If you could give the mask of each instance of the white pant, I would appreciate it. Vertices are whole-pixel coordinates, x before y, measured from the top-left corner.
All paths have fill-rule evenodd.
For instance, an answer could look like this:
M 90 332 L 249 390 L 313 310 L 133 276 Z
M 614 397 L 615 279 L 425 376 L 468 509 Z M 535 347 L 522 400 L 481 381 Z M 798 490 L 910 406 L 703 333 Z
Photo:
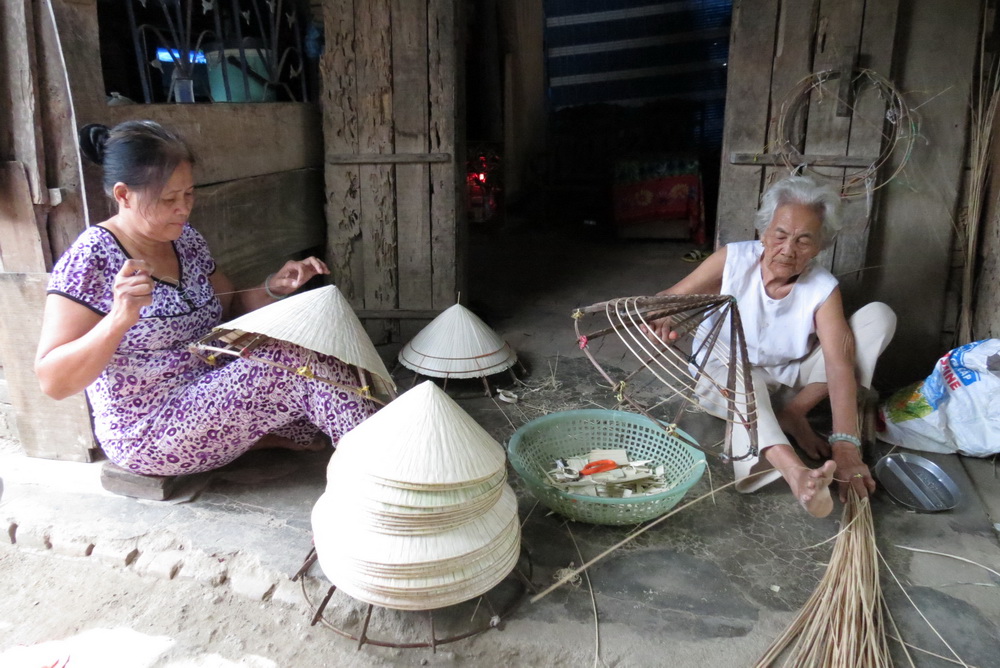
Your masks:
M 870 387 L 876 362 L 895 332 L 896 316 L 885 303 L 873 302 L 860 309 L 848 320 L 854 336 L 856 353 L 855 372 L 859 384 L 866 388 Z M 788 444 L 788 439 L 782 431 L 771 403 L 771 392 L 787 389 L 771 377 L 766 370 L 754 366 L 752 373 L 756 405 L 756 422 L 759 455 L 768 447 L 778 444 Z M 767 469 L 766 461 L 761 463 L 760 456 L 733 461 L 737 490 L 746 493 L 754 491 L 781 477 L 780 472 L 774 469 L 746 480 L 748 475 Z M 810 384 L 827 382 L 825 361 L 821 347 L 817 346 L 800 364 L 798 376 L 792 390 L 798 390 Z M 709 383 L 699 383 L 698 387 L 701 406 L 712 415 L 726 419 L 726 406 L 719 400 L 717 390 L 708 395 Z M 732 426 L 732 454 L 737 457 L 749 452 L 750 436 L 747 428 L 737 423 Z M 717 378 L 726 378 L 715 370 L 711 375 Z M 738 404 L 738 409 L 745 412 L 745 406 Z

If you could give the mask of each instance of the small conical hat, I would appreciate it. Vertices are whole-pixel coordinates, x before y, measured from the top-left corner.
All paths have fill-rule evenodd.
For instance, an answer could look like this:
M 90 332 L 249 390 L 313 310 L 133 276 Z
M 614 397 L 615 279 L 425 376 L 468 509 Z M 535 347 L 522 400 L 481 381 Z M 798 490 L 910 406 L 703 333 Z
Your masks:
M 467 378 L 481 377 L 497 373 L 509 368 L 517 362 L 516 354 L 502 338 L 473 313 L 458 303 L 443 312 L 419 332 L 399 353 L 399 362 L 419 374 L 434 377 Z
M 494 439 L 462 408 L 432 381 L 425 381 L 397 398 L 342 437 L 328 467 L 328 471 L 341 466 L 353 475 L 364 475 L 420 486 L 465 485 L 487 480 L 505 468 L 505 453 L 501 445 Z
M 360 321 L 347 301 L 336 287 L 331 285 L 297 294 L 262 307 L 221 325 L 215 330 L 234 330 L 256 333 L 298 345 L 304 348 L 335 357 L 345 363 L 364 369 L 380 378 L 391 387 L 396 387 L 389 373 Z

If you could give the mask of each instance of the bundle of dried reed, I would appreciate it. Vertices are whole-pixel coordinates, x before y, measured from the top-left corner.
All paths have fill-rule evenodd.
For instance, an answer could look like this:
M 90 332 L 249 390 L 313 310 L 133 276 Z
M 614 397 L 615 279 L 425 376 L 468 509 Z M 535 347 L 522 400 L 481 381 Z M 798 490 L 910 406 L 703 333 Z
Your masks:
M 890 625 L 898 637 L 898 632 L 884 601 L 879 579 L 879 553 L 876 545 L 869 499 L 859 499 L 852 488 L 843 513 L 841 527 L 827 569 L 820 583 L 793 622 L 769 648 L 755 666 L 762 668 L 773 665 L 796 666 L 824 666 L 828 668 L 853 668 L 857 666 L 878 668 L 893 666 L 887 642 L 886 625 Z
M 980 36 L 980 45 L 978 69 L 971 108 L 968 164 L 969 168 L 968 182 L 965 189 L 966 209 L 964 220 L 959 230 L 964 260 L 962 271 L 959 320 L 957 330 L 957 344 L 963 345 L 974 340 L 973 329 L 973 298 L 979 246 L 979 233 L 984 213 L 984 203 L 993 151 L 992 146 L 994 122 L 1000 100 L 1000 58 L 986 49 L 986 34 L 988 22 L 984 20 Z

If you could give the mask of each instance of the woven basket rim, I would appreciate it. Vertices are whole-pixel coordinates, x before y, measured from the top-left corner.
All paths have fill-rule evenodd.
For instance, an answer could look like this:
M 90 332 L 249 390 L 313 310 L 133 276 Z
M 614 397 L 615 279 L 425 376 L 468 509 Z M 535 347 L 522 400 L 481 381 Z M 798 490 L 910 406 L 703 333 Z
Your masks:
M 539 476 L 530 471 L 526 471 L 519 458 L 517 449 L 525 434 L 551 422 L 563 422 L 572 418 L 585 419 L 607 419 L 611 418 L 635 425 L 648 426 L 652 419 L 640 414 L 606 409 L 577 409 L 573 410 L 554 412 L 525 423 L 511 435 L 507 448 L 510 462 L 521 478 L 530 486 L 542 488 L 564 500 L 579 503 L 594 503 L 600 505 L 630 505 L 652 503 L 674 495 L 685 493 L 700 480 L 701 474 L 695 475 L 700 464 L 703 472 L 707 465 L 705 453 L 675 438 L 673 443 L 692 455 L 694 460 L 685 480 L 670 489 L 654 494 L 619 498 L 615 497 L 593 497 L 565 492 L 549 485 Z M 676 432 L 695 442 L 694 438 L 679 428 L 675 428 Z

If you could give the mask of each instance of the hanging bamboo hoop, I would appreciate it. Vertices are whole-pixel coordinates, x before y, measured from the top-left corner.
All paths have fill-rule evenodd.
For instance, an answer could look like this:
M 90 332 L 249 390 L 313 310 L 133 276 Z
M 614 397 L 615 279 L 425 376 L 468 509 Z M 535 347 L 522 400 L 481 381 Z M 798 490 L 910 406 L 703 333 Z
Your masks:
M 802 130 L 811 100 L 829 98 L 848 107 L 850 101 L 839 98 L 837 85 L 829 86 L 829 82 L 838 82 L 845 73 L 839 70 L 826 70 L 808 75 L 795 84 L 781 103 L 775 121 L 775 138 L 774 152 L 791 172 L 800 169 L 823 179 L 844 180 L 840 189 L 843 198 L 868 197 L 873 192 L 885 186 L 900 174 L 909 160 L 915 142 L 919 134 L 919 119 L 895 86 L 885 77 L 868 68 L 849 73 L 856 100 L 868 88 L 887 103 L 882 126 L 883 139 L 880 153 L 871 163 L 862 168 L 833 177 L 829 174 L 811 168 L 804 161 L 801 149 L 804 139 Z M 887 175 L 882 168 L 895 162 L 895 168 Z
M 735 299 L 726 295 L 667 295 L 663 296 L 619 298 L 579 309 L 572 314 L 579 347 L 614 391 L 620 404 L 627 404 L 669 431 L 680 434 L 675 428 L 688 404 L 700 408 L 704 399 L 725 404 L 727 429 L 721 453 L 693 441 L 689 444 L 725 460 L 741 460 L 757 456 L 756 404 L 750 364 L 741 321 Z M 732 453 L 732 427 L 735 423 L 745 427 L 751 436 L 748 452 Z M 669 318 L 671 331 L 678 337 L 666 344 L 652 332 L 652 324 Z M 597 357 L 607 359 L 617 355 L 625 371 L 619 375 Z M 652 390 L 656 398 L 651 401 L 641 400 L 638 395 Z M 667 413 L 679 403 L 672 420 Z M 606 345 L 611 334 L 617 345 Z M 728 337 L 723 337 L 724 328 L 728 328 Z M 719 378 L 724 368 L 726 377 Z

